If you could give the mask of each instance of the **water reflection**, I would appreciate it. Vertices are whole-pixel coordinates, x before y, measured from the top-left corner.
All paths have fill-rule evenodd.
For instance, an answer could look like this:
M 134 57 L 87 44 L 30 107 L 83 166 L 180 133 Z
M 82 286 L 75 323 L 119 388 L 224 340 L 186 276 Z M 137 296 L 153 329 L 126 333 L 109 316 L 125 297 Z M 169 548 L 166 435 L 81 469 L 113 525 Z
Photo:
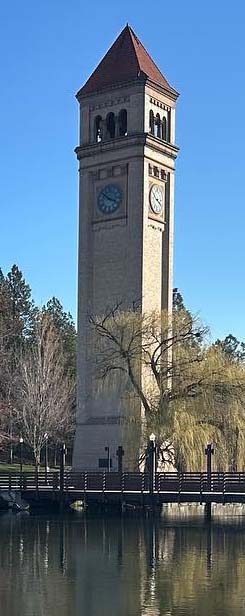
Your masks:
M 5 514 L 0 517 L 1 542 L 0 547 L 0 599 L 1 613 L 5 616 L 81 616 L 181 616 L 185 615 L 192 616 L 239 616 L 245 613 L 245 593 L 244 586 L 245 564 L 245 523 L 241 517 L 238 525 L 216 524 L 183 524 L 172 519 L 168 523 L 164 520 L 156 524 L 143 518 L 106 518 L 86 517 L 76 514 L 63 518 Z

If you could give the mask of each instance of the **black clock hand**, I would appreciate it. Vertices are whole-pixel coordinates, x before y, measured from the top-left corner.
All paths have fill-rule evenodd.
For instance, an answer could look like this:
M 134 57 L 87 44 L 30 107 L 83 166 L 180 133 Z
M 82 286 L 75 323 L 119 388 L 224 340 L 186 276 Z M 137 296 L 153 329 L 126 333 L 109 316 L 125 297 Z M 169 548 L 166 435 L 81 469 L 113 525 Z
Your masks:
M 102 191 L 102 195 L 107 199 L 110 201 L 115 202 L 115 199 L 110 197 L 103 192 Z
M 158 200 L 160 199 L 157 199 L 156 195 L 155 197 L 157 202 L 161 207 L 162 205 L 161 201 Z

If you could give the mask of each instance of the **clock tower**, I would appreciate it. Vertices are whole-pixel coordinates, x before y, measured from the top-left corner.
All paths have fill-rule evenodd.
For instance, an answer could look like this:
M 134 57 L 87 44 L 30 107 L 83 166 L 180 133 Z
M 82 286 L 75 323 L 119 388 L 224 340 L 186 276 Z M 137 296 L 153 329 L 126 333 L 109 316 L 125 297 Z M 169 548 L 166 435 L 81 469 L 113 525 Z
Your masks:
M 142 312 L 166 309 L 171 313 L 172 303 L 173 231 L 174 195 L 174 165 L 178 150 L 175 144 L 175 106 L 178 93 L 169 84 L 149 55 L 131 28 L 127 25 L 77 95 L 80 108 L 80 142 L 76 152 L 79 163 L 79 246 L 78 299 L 78 368 L 77 421 L 73 462 L 74 470 L 98 470 L 104 468 L 109 458 L 111 470 L 117 470 L 117 448 L 122 444 L 126 450 L 127 443 L 123 443 L 123 419 L 125 415 L 119 385 L 107 391 L 95 380 L 95 358 L 91 355 L 89 315 L 101 315 L 120 302 L 123 309 L 132 308 L 136 301 Z M 125 464 L 132 468 L 132 457 L 125 455 Z M 135 439 L 140 436 L 134 432 Z M 138 412 L 140 417 L 140 402 Z

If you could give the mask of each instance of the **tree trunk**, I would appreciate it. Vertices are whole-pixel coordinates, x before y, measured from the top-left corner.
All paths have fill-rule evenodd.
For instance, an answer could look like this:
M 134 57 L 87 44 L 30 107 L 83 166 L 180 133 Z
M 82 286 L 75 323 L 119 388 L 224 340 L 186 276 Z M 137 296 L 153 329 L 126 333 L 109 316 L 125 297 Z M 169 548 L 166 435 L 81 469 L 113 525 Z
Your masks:
M 55 443 L 54 450 L 54 467 L 58 466 L 57 465 L 57 446 Z
M 35 450 L 34 449 L 33 455 L 34 453 L 34 459 L 36 471 L 39 471 L 40 466 L 40 462 L 41 452 L 38 450 L 39 451 Z

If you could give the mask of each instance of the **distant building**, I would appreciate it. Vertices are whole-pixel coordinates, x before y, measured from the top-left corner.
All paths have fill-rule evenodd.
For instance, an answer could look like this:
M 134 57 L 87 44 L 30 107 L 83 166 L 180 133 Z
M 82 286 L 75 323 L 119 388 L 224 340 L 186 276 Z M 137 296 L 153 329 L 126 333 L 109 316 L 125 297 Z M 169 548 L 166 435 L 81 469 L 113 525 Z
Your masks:
M 175 105 L 178 94 L 169 84 L 149 55 L 131 28 L 127 25 L 77 95 L 80 106 L 80 143 L 76 150 L 80 175 L 79 199 L 80 207 L 78 295 L 78 400 L 77 423 L 73 464 L 75 469 L 99 470 L 106 462 L 105 446 L 109 448 L 112 470 L 117 470 L 117 447 L 122 444 L 122 418 L 124 414 L 118 389 L 98 392 L 95 385 L 93 360 L 90 356 L 88 314 L 102 314 L 119 301 L 123 301 L 123 309 L 132 308 L 133 302 L 138 301 L 143 312 L 172 308 L 173 228 L 174 200 L 174 165 L 178 150 L 174 143 L 175 137 Z M 130 467 L 130 457 L 125 456 L 125 462 Z M 133 428 L 133 439 L 139 436 Z M 138 412 L 140 418 L 141 406 L 138 401 Z

